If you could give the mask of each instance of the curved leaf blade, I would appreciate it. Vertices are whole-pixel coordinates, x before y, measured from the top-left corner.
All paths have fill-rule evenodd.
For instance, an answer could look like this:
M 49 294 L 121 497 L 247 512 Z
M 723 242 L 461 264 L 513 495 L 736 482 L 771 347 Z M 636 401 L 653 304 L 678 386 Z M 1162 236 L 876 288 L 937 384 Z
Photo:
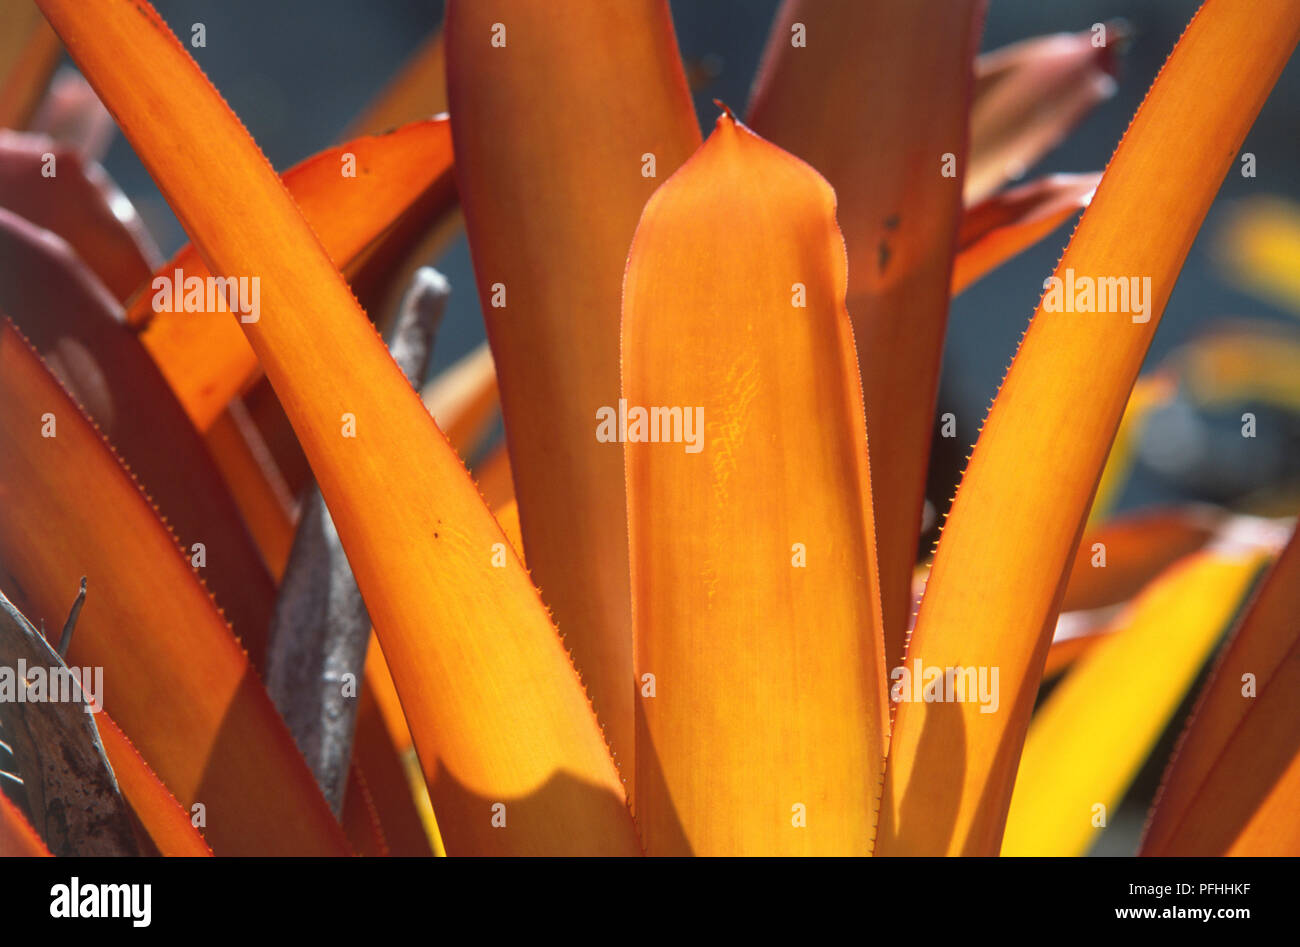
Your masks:
M 395 364 L 276 174 L 165 23 L 148 4 L 131 0 L 39 0 L 41 6 L 143 160 L 214 273 L 262 276 L 262 319 L 242 326 L 295 428 L 337 527 L 397 685 L 450 852 L 636 854 L 639 850 L 619 778 L 568 655 L 525 571 L 512 556 L 499 568 L 491 564 L 492 546 L 504 538 L 460 462 Z M 493 804 L 506 806 L 508 830 L 493 827 Z M 176 149 L 175 141 L 206 141 L 209 147 Z M 346 414 L 355 421 L 356 438 L 345 436 Z
M 1070 563 L 1108 450 L 1160 315 L 1198 228 L 1244 136 L 1300 36 L 1300 6 L 1281 0 L 1243 6 L 1227 0 L 1208 0 L 1189 25 L 1125 134 L 1057 269 L 1059 279 L 1074 271 L 1092 278 L 1146 276 L 1150 281 L 1144 304 L 1133 298 L 1105 313 L 1049 312 L 1040 304 L 982 430 L 943 532 L 908 650 L 908 660 L 935 667 L 1000 668 L 1000 712 L 986 713 L 971 702 L 904 702 L 898 706 L 882 807 L 880 849 L 888 853 L 997 853 L 1018 761 Z M 1051 471 L 1051 475 L 1025 477 L 1025 471 Z

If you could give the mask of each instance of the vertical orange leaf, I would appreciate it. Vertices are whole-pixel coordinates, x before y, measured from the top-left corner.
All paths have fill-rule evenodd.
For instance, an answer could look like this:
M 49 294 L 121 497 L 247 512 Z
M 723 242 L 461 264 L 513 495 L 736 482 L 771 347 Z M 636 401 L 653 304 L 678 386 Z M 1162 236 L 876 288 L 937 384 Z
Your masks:
M 908 661 L 920 660 L 925 667 L 981 667 L 1000 670 L 1000 710 L 990 714 L 974 702 L 903 702 L 897 708 L 881 817 L 880 851 L 892 854 L 997 853 L 1015 774 L 1069 567 L 1112 440 L 1156 326 L 1195 234 L 1241 142 L 1300 36 L 1300 6 L 1289 0 L 1266 0 L 1246 6 L 1230 0 L 1208 0 L 1190 24 L 1128 128 L 1056 271 L 1062 281 L 1072 272 L 1090 279 L 1146 278 L 1146 291 L 1097 312 L 1049 311 L 1041 302 L 991 410 L 947 520 L 908 650 Z
M 637 682 L 637 816 L 649 854 L 868 854 L 888 723 L 865 423 L 851 329 L 845 309 L 846 266 L 831 187 L 807 165 L 740 126 L 726 113 L 702 148 L 649 200 L 631 249 L 624 296 L 623 393 L 627 408 L 627 478 Z M 684 439 L 694 419 L 696 441 L 672 442 L 665 414 L 657 443 L 638 443 L 635 411 L 678 410 Z M 641 440 L 656 439 L 642 417 Z
M 949 287 L 967 158 L 967 115 L 984 2 L 974 0 L 789 0 L 777 16 L 749 116 L 755 131 L 812 164 L 835 188 L 849 261 L 848 310 L 852 318 L 872 445 L 886 658 L 891 664 L 901 660 L 911 601 L 911 573 L 916 560 L 950 292 Z M 796 45 L 795 23 L 804 26 L 806 45 Z
M 699 133 L 677 51 L 666 0 L 627 0 L 617 3 L 558 0 L 543 5 L 526 0 L 451 0 L 446 25 L 448 87 L 454 133 L 457 179 L 499 383 L 524 539 L 530 570 L 565 637 L 626 776 L 631 779 L 633 693 L 622 451 L 594 438 L 596 411 L 617 401 L 620 294 L 628 250 L 644 201 L 699 145 Z

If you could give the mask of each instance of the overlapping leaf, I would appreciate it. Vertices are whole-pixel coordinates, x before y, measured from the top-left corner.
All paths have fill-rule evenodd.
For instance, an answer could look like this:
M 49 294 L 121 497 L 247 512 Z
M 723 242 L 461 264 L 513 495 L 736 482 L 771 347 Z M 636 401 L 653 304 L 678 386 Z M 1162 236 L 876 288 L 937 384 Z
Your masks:
M 141 481 L 190 554 L 256 663 L 262 662 L 274 593 L 271 578 L 209 453 L 146 351 L 121 320 L 121 311 L 102 284 L 87 272 L 63 241 L 0 208 L 0 304 L 113 444 L 121 458 Z
M 1045 237 L 1087 206 L 1100 178 L 1100 174 L 1076 174 L 1072 175 L 1052 175 L 999 193 L 967 209 L 962 219 L 958 235 L 958 250 L 953 264 L 952 293 L 956 295 L 990 271 Z
M 284 182 L 333 262 L 341 269 L 349 266 L 417 200 L 431 193 L 434 216 L 454 205 L 449 124 L 445 118 L 412 123 L 385 135 L 359 138 L 316 155 L 284 173 Z M 196 248 L 189 245 L 156 271 L 166 284 L 152 285 L 135 299 L 127 316 L 131 324 L 144 327 L 141 337 L 196 425 L 205 431 L 229 401 L 258 373 L 257 359 L 228 311 L 181 311 L 160 311 L 155 299 L 174 295 L 177 270 L 186 282 L 211 276 Z
M 636 853 L 638 846 L 616 770 L 564 648 L 524 570 L 510 553 L 499 568 L 491 563 L 495 544 L 506 542 L 464 469 L 395 364 L 281 182 L 161 18 L 146 4 L 124 0 L 40 0 L 42 8 L 143 159 L 214 274 L 261 276 L 262 316 L 242 326 L 295 428 L 333 517 L 390 664 L 451 852 Z
M 628 250 L 644 201 L 699 145 L 699 132 L 679 59 L 666 0 L 632 0 L 607 5 L 570 0 L 539 4 L 524 0 L 451 0 L 445 23 L 448 88 L 455 142 L 457 180 L 499 383 L 529 567 L 572 651 L 625 775 L 631 779 L 633 696 L 623 469 L 620 449 L 594 437 L 597 410 L 617 401 L 620 294 Z M 538 94 L 538 76 L 546 76 L 546 94 Z
M 1296 619 L 1300 586 L 1300 544 L 1294 535 L 1260 588 L 1205 689 L 1162 784 L 1140 852 L 1149 855 L 1293 855 L 1300 850 L 1300 635 Z
M 1029 729 L 1016 780 L 1001 851 L 1003 855 L 1084 855 L 1113 816 L 1126 789 L 1151 751 L 1251 587 L 1269 553 L 1256 548 L 1197 552 L 1167 569 L 1121 615 L 1099 643 L 1084 656 L 1038 710 Z
M 62 619 L 82 575 L 101 593 L 88 597 L 68 656 L 72 665 L 104 668 L 104 704 L 177 799 L 186 807 L 202 802 L 207 812 L 207 838 L 218 853 L 342 854 L 346 849 L 337 825 L 245 655 L 174 539 L 99 435 L 7 320 L 0 331 L 0 496 L 0 587 L 13 591 L 15 602 L 34 621 Z
M 1150 279 L 1144 299 L 1119 300 L 1105 312 L 1048 311 L 1041 303 L 990 412 L 947 521 L 908 650 L 908 660 L 935 667 L 980 667 L 1000 669 L 1000 711 L 986 714 L 972 702 L 904 702 L 897 709 L 877 845 L 883 853 L 993 853 L 998 850 L 1021 747 L 1072 556 L 1120 415 L 1184 258 L 1236 150 L 1300 36 L 1300 8 L 1286 0 L 1270 0 L 1245 6 L 1226 0 L 1209 0 L 1192 21 L 1135 117 L 1058 267 L 1057 276 Z M 1052 476 L 1026 478 L 1025 470 L 1051 470 Z
M 777 16 L 750 111 L 750 123 L 758 133 L 809 162 L 835 187 L 849 263 L 848 311 L 852 317 L 871 439 L 887 661 L 901 659 L 910 606 L 910 578 L 916 559 L 949 298 L 949 284 L 962 203 L 962 178 L 967 169 L 967 125 L 972 82 L 972 61 L 982 25 L 983 0 L 833 0 L 789 0 Z

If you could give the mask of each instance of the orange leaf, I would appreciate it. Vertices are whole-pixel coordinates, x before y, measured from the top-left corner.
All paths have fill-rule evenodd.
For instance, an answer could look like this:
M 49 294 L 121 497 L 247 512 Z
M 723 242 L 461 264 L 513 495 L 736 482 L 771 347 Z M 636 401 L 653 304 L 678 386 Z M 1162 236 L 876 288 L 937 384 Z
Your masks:
M 595 440 L 596 410 L 617 400 L 620 295 L 627 253 L 644 201 L 699 145 L 699 132 L 679 59 L 666 0 L 628 0 L 613 4 L 568 0 L 539 4 L 525 0 L 451 0 L 446 18 L 447 74 L 455 143 L 457 180 L 495 363 L 529 567 L 570 646 L 626 777 L 632 774 L 633 694 L 623 463 L 619 447 Z M 545 75 L 545 94 L 539 94 L 538 76 Z
M 1295 619 L 1300 606 L 1300 537 L 1294 535 L 1248 607 L 1229 646 L 1204 689 L 1158 794 L 1140 851 L 1145 855 L 1295 855 L 1300 853 L 1300 627 Z
M 42 8 L 152 174 L 212 270 L 223 275 L 261 275 L 262 319 L 242 325 L 312 464 L 395 678 L 450 853 L 636 853 L 638 848 L 621 785 L 582 688 L 544 607 L 517 559 L 498 569 L 490 561 L 492 545 L 504 538 L 465 470 L 348 291 L 347 285 L 264 157 L 155 11 L 139 0 L 39 0 Z M 494 816 L 504 817 L 508 828 L 493 827 Z
M 959 248 L 954 262 L 951 293 L 956 295 L 995 268 L 1046 237 L 1089 204 L 1101 174 L 1053 175 L 1001 192 L 966 210 L 958 236 Z
M 104 668 L 104 704 L 177 799 L 187 808 L 201 802 L 207 809 L 207 839 L 219 853 L 344 854 L 345 842 L 311 775 L 239 645 L 171 535 L 99 435 L 9 322 L 0 327 L 0 443 L 5 444 L 0 480 L 0 584 L 19 593 L 15 602 L 34 620 L 63 618 L 69 593 L 85 575 L 90 589 L 71 644 L 70 664 Z
M 850 323 L 844 305 L 846 266 L 831 187 L 807 165 L 740 126 L 727 112 L 700 150 L 648 202 L 629 255 L 623 314 L 623 394 L 627 407 L 627 483 L 637 681 L 637 816 L 649 854 L 868 853 L 888 722 L 865 422 Z M 696 442 L 642 443 L 670 439 L 667 414 L 647 431 L 645 409 L 680 411 L 683 429 L 694 418 Z M 793 283 L 804 286 L 803 307 L 792 306 Z
M 191 813 L 183 808 L 137 751 L 129 739 L 105 712 L 101 711 L 94 717 L 103 747 L 123 795 L 162 855 L 188 857 L 213 855 L 211 849 L 193 824 Z
M 1000 669 L 1000 711 L 991 714 L 972 702 L 903 702 L 897 708 L 880 824 L 880 851 L 891 854 L 997 854 L 1015 773 L 1070 565 L 1103 464 L 1156 325 L 1193 239 L 1235 154 L 1300 35 L 1300 6 L 1289 0 L 1266 0 L 1246 6 L 1230 0 L 1208 0 L 1190 24 L 1125 134 L 1057 269 L 1057 278 L 1147 278 L 1143 296 L 1105 306 L 1110 312 L 1048 311 L 1041 303 L 988 416 L 944 528 L 907 654 L 925 666 Z
M 360 138 L 319 153 L 284 173 L 284 182 L 332 260 L 341 269 L 348 266 L 422 195 L 432 193 L 440 213 L 455 205 L 449 123 L 445 118 L 412 123 L 388 134 Z M 187 246 L 155 273 L 154 283 L 144 288 L 131 305 L 127 321 L 143 328 L 142 339 L 196 425 L 205 431 L 224 407 L 259 373 L 257 359 L 229 311 L 157 311 L 156 298 L 163 295 L 171 307 L 178 269 L 188 285 L 192 279 L 205 280 L 211 275 L 194 246 Z M 159 290 L 157 279 L 165 278 L 172 291 Z M 354 162 L 355 176 L 346 176 L 349 161 Z
M 1072 636 L 1063 638 L 1058 637 L 1054 638 L 1049 648 L 1044 667 L 1043 679 L 1048 680 L 1062 673 L 1096 645 L 1103 641 L 1111 629 L 1099 620 L 1096 627 Z
M 886 660 L 900 660 L 909 616 L 911 573 L 916 560 L 948 305 L 955 237 L 961 217 L 961 194 L 973 60 L 983 16 L 983 0 L 839 0 L 790 0 L 777 17 L 749 116 L 755 131 L 812 164 L 835 188 L 849 261 L 848 310 L 852 318 L 874 456 L 873 470 Z M 794 45 L 792 27 L 797 22 L 805 26 L 807 47 Z

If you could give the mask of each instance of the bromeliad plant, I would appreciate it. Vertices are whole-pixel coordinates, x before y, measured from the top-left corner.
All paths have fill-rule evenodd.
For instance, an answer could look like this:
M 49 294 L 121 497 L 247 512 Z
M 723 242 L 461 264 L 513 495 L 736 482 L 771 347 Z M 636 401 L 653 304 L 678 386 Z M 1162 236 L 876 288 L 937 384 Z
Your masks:
M 444 29 L 372 114 L 417 102 L 451 114 L 338 146 L 279 177 L 161 18 L 136 0 L 36 0 L 43 14 L 145 164 L 194 243 L 171 262 L 81 264 L 130 235 L 63 223 L 57 211 L 95 173 L 25 137 L 6 141 L 31 209 L 4 215 L 6 323 L 0 333 L 0 575 L 12 640 L 34 640 L 29 618 L 55 623 L 83 574 L 89 587 L 67 663 L 105 669 L 98 738 L 149 845 L 167 854 L 409 852 L 532 854 L 978 854 L 1086 851 L 1279 544 L 1275 529 L 1220 512 L 1168 510 L 1084 526 L 1112 444 L 1127 444 L 1123 420 L 1140 368 L 1178 272 L 1219 184 L 1300 34 L 1300 9 L 1290 0 L 1208 0 L 1187 28 L 1102 175 L 1058 177 L 1001 190 L 1109 92 L 1117 30 L 1104 26 L 976 57 L 983 2 L 786 2 L 776 21 L 745 125 L 726 108 L 702 143 L 664 0 L 596 3 L 450 0 Z M 1293 542 L 1261 585 L 1207 686 L 1153 811 L 1145 853 L 1300 851 L 1300 642 L 1293 622 L 1300 554 Z M 1148 277 L 1153 296 L 1087 312 L 1039 306 L 985 422 L 943 528 L 914 623 L 912 587 L 949 296 L 1088 205 L 1057 270 L 1101 281 Z M 409 258 L 453 225 L 459 198 L 492 347 L 419 398 L 363 311 L 381 313 Z M 276 684 L 277 633 L 295 613 L 328 700 L 299 682 L 275 697 L 356 717 L 355 743 L 293 739 L 258 677 Z M 259 283 L 258 310 L 177 312 L 176 283 L 212 277 Z M 77 839 L 50 841 L 35 788 L 22 806 L 0 795 L 0 848 L 77 851 Z M 336 569 L 298 565 L 340 543 L 363 599 L 361 648 L 331 649 L 350 580 Z M 509 448 L 468 473 L 463 463 L 498 394 Z M 300 449 L 331 517 L 308 501 L 296 541 L 285 492 L 304 483 Z M 395 349 L 440 292 L 426 274 L 403 304 Z M 407 790 L 399 757 L 411 745 L 432 811 Z M 699 417 L 698 451 L 673 442 L 670 421 Z M 41 85 L 25 66 L 8 87 L 32 102 Z M 62 162 L 48 193 L 33 199 L 47 154 Z M 1067 675 L 1034 714 L 1041 680 Z M 597 429 L 612 413 L 621 420 L 612 445 Z

